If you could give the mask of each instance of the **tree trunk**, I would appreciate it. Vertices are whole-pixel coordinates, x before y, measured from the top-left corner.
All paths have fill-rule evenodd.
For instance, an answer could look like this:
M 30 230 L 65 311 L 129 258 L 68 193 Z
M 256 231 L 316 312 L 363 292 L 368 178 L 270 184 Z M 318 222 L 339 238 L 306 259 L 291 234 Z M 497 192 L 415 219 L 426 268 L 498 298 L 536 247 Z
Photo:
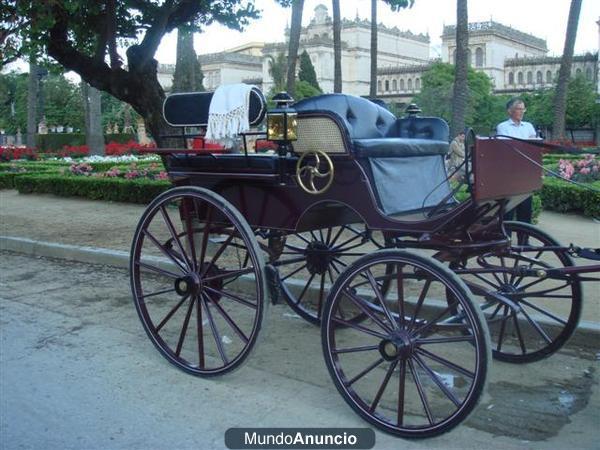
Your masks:
M 334 93 L 342 93 L 342 79 L 341 56 L 341 25 L 340 0 L 332 0 L 333 18 L 333 30 L 334 52 Z
M 457 0 L 456 50 L 455 77 L 453 90 L 452 109 L 452 115 L 450 131 L 451 139 L 465 128 L 465 117 L 468 95 L 467 79 L 468 67 L 468 17 L 467 0 Z
M 580 0 L 572 0 L 569 13 L 565 42 L 554 99 L 554 115 L 552 135 L 555 140 L 565 138 L 565 127 L 566 105 L 568 84 L 570 77 L 574 48 L 577 32 L 578 23 L 582 1 Z
M 286 85 L 287 91 L 292 97 L 295 93 L 296 69 L 296 65 L 299 47 L 299 43 L 301 31 L 304 0 L 293 0 L 292 7 L 292 13 L 290 33 L 290 38 L 288 50 L 288 63 Z
M 85 139 L 86 145 L 90 140 L 90 118 L 89 95 L 89 86 L 86 82 L 82 80 L 81 83 L 81 88 L 83 103 L 84 110 L 85 134 Z
M 89 118 L 89 132 L 85 134 L 89 139 L 86 143 L 90 150 L 90 155 L 104 155 L 104 140 L 101 119 L 101 95 L 100 91 L 90 86 L 88 90 L 89 106 L 88 104 Z
M 376 98 L 377 94 L 377 71 L 378 39 L 377 14 L 377 0 L 371 0 L 371 34 L 370 63 L 370 88 L 369 97 Z
M 202 83 L 202 75 L 199 62 L 193 46 L 193 33 L 185 27 L 179 27 L 177 33 L 177 55 L 175 71 L 173 79 L 173 84 L 171 92 L 195 92 L 204 90 Z
M 27 123 L 26 146 L 30 148 L 36 147 L 37 119 L 37 108 L 39 89 L 39 80 L 38 76 L 39 70 L 38 66 L 34 63 L 30 62 L 29 67 L 28 85 L 27 108 Z

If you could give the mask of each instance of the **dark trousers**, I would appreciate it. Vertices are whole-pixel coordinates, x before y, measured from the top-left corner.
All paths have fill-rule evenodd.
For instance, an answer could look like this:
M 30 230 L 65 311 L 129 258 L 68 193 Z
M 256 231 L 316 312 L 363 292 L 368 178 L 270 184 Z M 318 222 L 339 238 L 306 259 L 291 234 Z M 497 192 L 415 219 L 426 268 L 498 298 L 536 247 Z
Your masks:
M 510 211 L 505 214 L 504 220 L 514 220 L 515 213 L 516 211 L 516 220 L 521 222 L 530 223 L 532 222 L 532 197 L 530 196 L 516 207 Z

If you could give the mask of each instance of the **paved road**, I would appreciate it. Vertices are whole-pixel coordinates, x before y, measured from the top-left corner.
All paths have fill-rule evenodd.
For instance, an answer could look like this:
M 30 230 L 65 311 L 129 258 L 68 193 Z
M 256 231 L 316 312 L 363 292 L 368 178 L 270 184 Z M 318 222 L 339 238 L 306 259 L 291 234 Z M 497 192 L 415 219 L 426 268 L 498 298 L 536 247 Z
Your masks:
M 223 433 L 230 427 L 243 426 L 275 427 L 294 426 L 330 426 L 363 427 L 367 425 L 351 411 L 334 389 L 323 363 L 317 330 L 292 314 L 284 304 L 269 309 L 267 334 L 246 366 L 228 376 L 211 380 L 194 378 L 173 368 L 156 352 L 143 331 L 131 303 L 127 273 L 119 269 L 24 256 L 0 252 L 0 448 L 11 449 L 224 449 Z M 437 439 L 422 441 L 403 441 L 378 432 L 376 448 L 460 449 L 517 448 L 552 449 L 565 448 L 576 449 L 597 448 L 600 411 L 599 376 L 596 349 L 568 347 L 545 361 L 523 367 L 494 362 L 488 391 L 478 410 L 464 425 Z

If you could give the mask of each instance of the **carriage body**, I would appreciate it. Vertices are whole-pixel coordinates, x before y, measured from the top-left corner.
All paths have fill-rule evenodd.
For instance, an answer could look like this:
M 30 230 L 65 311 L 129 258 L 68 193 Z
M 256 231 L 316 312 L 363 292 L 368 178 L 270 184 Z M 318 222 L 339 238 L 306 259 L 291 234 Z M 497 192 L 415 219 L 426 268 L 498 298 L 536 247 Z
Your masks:
M 528 225 L 503 221 L 503 215 L 542 186 L 541 149 L 532 143 L 479 137 L 467 143 L 466 199 L 459 203 L 443 162 L 448 148 L 448 125 L 440 118 L 412 116 L 399 118 L 367 99 L 332 93 L 296 103 L 297 141 L 281 143 L 276 152 L 216 152 L 181 149 L 158 149 L 175 188 L 154 199 L 141 219 L 132 244 L 131 279 L 134 302 L 147 334 L 163 356 L 182 370 L 198 376 L 218 376 L 241 366 L 254 346 L 270 299 L 284 298 L 297 315 L 321 327 L 325 361 L 338 392 L 359 415 L 381 430 L 407 438 L 434 436 L 457 426 L 474 409 L 483 390 L 491 356 L 510 362 L 531 362 L 556 352 L 574 332 L 581 309 L 580 278 L 565 276 L 574 263 L 552 238 Z M 209 94 L 181 94 L 167 98 L 164 110 L 167 121 L 176 126 L 207 126 Z M 303 173 L 319 173 L 320 156 L 331 163 L 326 189 L 306 188 Z M 266 102 L 259 90 L 252 89 L 249 107 L 250 124 L 257 125 L 265 118 Z M 536 297 L 564 298 L 560 313 L 553 311 L 545 298 L 537 305 Z M 553 284 L 540 290 L 536 286 L 548 278 Z M 316 154 L 313 164 L 304 158 Z

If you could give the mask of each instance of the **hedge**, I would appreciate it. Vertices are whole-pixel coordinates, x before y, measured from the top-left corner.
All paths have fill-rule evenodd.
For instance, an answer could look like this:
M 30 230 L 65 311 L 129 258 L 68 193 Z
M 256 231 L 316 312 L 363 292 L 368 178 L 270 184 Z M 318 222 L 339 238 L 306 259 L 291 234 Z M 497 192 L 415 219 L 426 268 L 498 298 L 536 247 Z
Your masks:
M 50 134 L 36 135 L 36 147 L 39 152 L 59 151 L 65 146 L 80 146 L 85 145 L 85 134 L 81 133 L 48 133 Z M 110 134 L 104 135 L 105 142 L 109 142 L 126 143 L 137 138 L 131 134 L 117 133 L 119 134 Z
M 561 212 L 575 211 L 594 218 L 600 218 L 600 181 L 593 182 L 582 186 L 569 183 L 556 178 L 546 177 L 541 192 L 542 204 L 545 209 Z M 590 187 L 596 190 L 589 189 Z
M 147 204 L 159 194 L 173 186 L 169 181 L 142 179 L 129 180 L 120 178 L 104 178 L 77 176 L 67 176 L 56 174 L 31 174 L 14 177 L 14 186 L 21 193 L 48 193 L 60 196 L 72 196 L 83 197 L 91 199 Z

